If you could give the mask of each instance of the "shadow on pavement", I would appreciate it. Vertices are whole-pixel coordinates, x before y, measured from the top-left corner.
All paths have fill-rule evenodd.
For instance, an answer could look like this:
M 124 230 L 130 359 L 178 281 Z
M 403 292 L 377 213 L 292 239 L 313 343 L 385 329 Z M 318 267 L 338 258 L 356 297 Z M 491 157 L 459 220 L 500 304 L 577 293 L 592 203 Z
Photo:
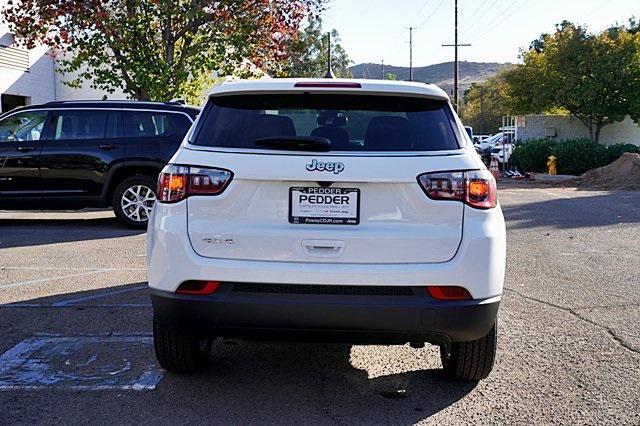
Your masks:
M 382 423 L 410 424 L 426 419 L 462 399 L 475 388 L 476 383 L 450 381 L 437 369 L 403 371 L 405 367 L 394 362 L 395 352 L 374 349 L 367 355 L 349 345 L 319 344 L 228 342 L 217 341 L 208 367 L 196 374 L 176 374 L 165 372 L 156 389 L 151 391 L 87 392 L 59 389 L 37 393 L 16 391 L 0 392 L 0 406 L 8 407 L 19 419 L 44 421 L 63 415 L 67 418 L 91 418 L 93 422 L 138 423 L 267 423 L 271 424 Z M 0 326 L 8 332 L 0 339 L 2 352 L 25 340 L 39 335 L 80 336 L 105 335 L 110 336 L 151 335 L 152 312 L 149 305 L 148 289 L 139 287 L 145 283 L 128 285 L 22 301 L 23 307 L 0 305 Z M 157 362 L 151 348 L 141 353 L 139 345 L 130 354 L 120 355 L 135 361 L 136 368 L 152 368 Z M 104 353 L 91 354 L 92 346 L 83 347 L 87 354 L 77 354 L 78 359 L 104 359 Z M 434 350 L 426 354 L 414 349 L 403 348 L 414 352 L 417 358 L 436 356 Z M 22 400 L 19 396 L 37 395 L 37 404 Z M 374 371 L 398 372 L 369 378 Z M 70 371 L 67 377 L 82 376 L 83 372 Z
M 138 235 L 146 231 L 127 229 L 114 218 L 52 219 L 39 219 L 0 219 L 0 249 L 6 248 L 81 241 Z
M 556 198 L 539 202 L 526 202 L 502 207 L 508 229 L 521 229 L 541 227 L 552 227 L 561 229 L 604 226 L 619 224 L 640 222 L 640 192 L 617 191 L 598 195 L 582 196 L 573 196 L 569 198 Z
M 287 344 L 244 343 L 239 346 L 228 348 L 224 345 L 212 354 L 210 367 L 199 375 L 180 376 L 168 373 L 159 388 L 188 389 L 188 393 L 178 396 L 184 403 L 202 393 L 208 395 L 207 400 L 211 403 L 233 406 L 242 413 L 241 422 L 256 420 L 262 423 L 318 423 L 329 420 L 339 424 L 412 424 L 427 418 L 457 402 L 474 389 L 477 383 L 449 381 L 439 369 L 409 371 L 369 378 L 367 371 L 352 366 L 352 346 L 346 345 Z M 238 417 L 222 416 L 221 421 L 238 421 Z M 274 412 L 272 407 L 283 407 Z

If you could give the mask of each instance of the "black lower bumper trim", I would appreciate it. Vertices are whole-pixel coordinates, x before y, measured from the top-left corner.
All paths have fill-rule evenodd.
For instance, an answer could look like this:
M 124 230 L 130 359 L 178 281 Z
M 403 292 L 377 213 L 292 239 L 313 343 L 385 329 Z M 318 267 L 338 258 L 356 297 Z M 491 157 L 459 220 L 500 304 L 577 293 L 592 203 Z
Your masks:
M 151 296 L 155 319 L 164 326 L 196 334 L 252 340 L 290 340 L 316 342 L 343 342 L 361 344 L 397 344 L 426 342 L 441 344 L 453 341 L 467 341 L 479 339 L 490 331 L 496 318 L 500 302 L 482 303 L 478 300 L 454 302 L 437 301 L 429 297 L 423 288 L 414 288 L 413 296 L 389 296 L 281 294 L 234 292 L 232 283 L 224 283 L 214 295 L 206 296 L 179 295 L 152 289 Z

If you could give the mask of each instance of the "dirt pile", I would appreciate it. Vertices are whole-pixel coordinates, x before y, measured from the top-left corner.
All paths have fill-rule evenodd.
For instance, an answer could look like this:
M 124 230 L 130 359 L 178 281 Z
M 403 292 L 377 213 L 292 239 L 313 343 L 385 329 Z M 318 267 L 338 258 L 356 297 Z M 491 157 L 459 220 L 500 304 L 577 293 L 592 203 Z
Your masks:
M 634 153 L 624 153 L 618 160 L 606 166 L 591 170 L 581 176 L 579 187 L 583 188 L 601 190 L 613 190 L 617 189 L 634 190 L 640 190 L 640 154 Z

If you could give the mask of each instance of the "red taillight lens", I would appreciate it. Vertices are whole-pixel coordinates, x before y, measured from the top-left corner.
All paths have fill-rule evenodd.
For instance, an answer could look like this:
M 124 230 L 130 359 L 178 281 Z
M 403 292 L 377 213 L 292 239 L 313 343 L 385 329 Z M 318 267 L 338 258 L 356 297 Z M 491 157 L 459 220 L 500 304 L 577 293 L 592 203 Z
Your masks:
M 167 165 L 160 174 L 158 182 L 157 195 L 158 201 L 167 203 L 180 201 L 191 195 L 217 195 L 222 193 L 232 178 L 232 172 L 221 169 L 171 165 Z
M 188 195 L 212 194 L 215 195 L 221 193 L 229 182 L 231 177 L 231 172 L 225 170 L 190 167 L 188 186 Z
M 418 176 L 418 181 L 428 197 L 435 200 L 454 200 L 461 201 L 474 208 L 485 209 L 494 208 L 497 204 L 497 192 L 495 180 L 488 170 L 474 170 L 476 171 L 456 172 L 446 172 L 426 173 Z
M 427 289 L 428 292 L 431 297 L 437 300 L 445 300 L 449 301 L 458 300 L 468 300 L 473 299 L 469 292 L 465 288 L 457 286 L 428 286 Z
M 190 281 L 186 281 L 179 285 L 175 293 L 181 294 L 196 295 L 207 295 L 212 294 L 216 292 L 220 284 L 218 281 L 198 281 L 192 280 Z
M 465 181 L 464 172 L 446 172 L 444 173 L 427 173 L 419 176 L 418 179 L 423 189 L 429 198 L 441 200 L 441 199 L 456 200 L 464 201 Z

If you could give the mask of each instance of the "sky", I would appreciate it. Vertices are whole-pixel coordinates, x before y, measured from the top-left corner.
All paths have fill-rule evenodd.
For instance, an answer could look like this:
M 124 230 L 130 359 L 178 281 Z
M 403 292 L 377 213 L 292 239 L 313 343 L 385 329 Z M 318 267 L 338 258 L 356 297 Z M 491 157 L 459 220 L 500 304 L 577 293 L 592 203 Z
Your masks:
M 423 66 L 453 60 L 453 47 L 441 47 L 454 41 L 454 0 L 329 0 L 323 18 L 325 31 L 334 28 L 340 33 L 341 42 L 354 64 L 365 62 L 379 63 L 383 60 L 386 65 L 409 66 L 409 26 L 417 27 L 413 32 L 413 66 Z M 640 0 L 458 0 L 459 16 L 459 43 L 471 43 L 472 47 L 459 47 L 460 60 L 483 62 L 517 62 L 520 48 L 525 48 L 542 33 L 553 31 L 557 23 L 566 20 L 585 25 L 592 31 L 599 31 L 617 22 L 624 23 L 632 16 L 640 17 Z

